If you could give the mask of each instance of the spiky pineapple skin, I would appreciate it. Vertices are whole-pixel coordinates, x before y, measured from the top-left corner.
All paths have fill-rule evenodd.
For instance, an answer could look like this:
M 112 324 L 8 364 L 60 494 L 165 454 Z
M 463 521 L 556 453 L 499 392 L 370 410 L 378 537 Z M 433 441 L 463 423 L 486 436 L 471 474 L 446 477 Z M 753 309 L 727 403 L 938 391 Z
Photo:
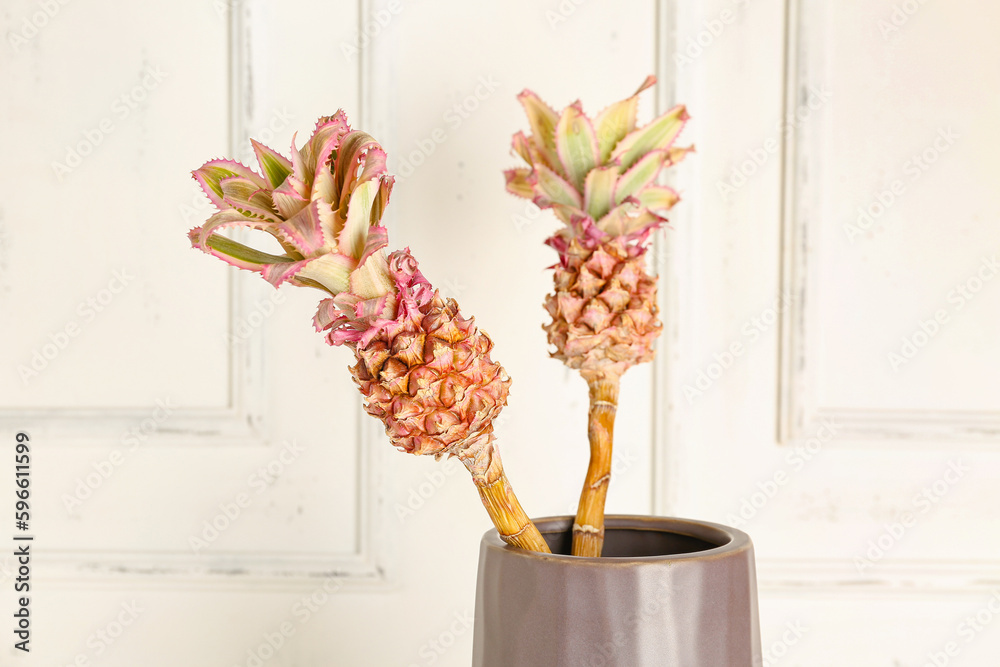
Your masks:
M 531 125 L 530 137 L 519 131 L 512 139 L 512 150 L 529 165 L 505 171 L 508 192 L 531 200 L 540 208 L 551 208 L 563 225 L 545 242 L 559 253 L 559 263 L 554 268 L 554 292 L 546 298 L 545 306 L 553 320 L 544 327 L 555 350 L 551 356 L 580 371 L 588 381 L 620 374 L 631 366 L 653 359 L 653 342 L 663 328 L 657 317 L 656 280 L 646 272 L 645 258 L 653 232 L 667 221 L 663 214 L 680 199 L 675 190 L 657 184 L 658 174 L 694 150 L 673 145 L 689 117 L 683 104 L 674 107 L 641 128 L 636 127 L 637 96 L 655 83 L 655 77 L 648 77 L 633 95 L 611 105 L 592 118 L 585 115 L 578 100 L 558 113 L 528 89 L 518 95 Z
M 645 255 L 619 238 L 598 245 L 590 251 L 573 240 L 554 274 L 554 292 L 546 297 L 545 306 L 552 319 L 544 328 L 555 351 L 550 354 L 568 366 L 581 371 L 585 378 L 597 378 L 610 373 L 619 375 L 633 365 L 653 359 L 655 340 L 662 330 L 656 299 L 656 281 L 645 270 Z
M 432 299 L 422 310 L 422 318 L 410 317 L 398 331 L 380 333 L 365 345 L 356 348 L 357 363 L 349 370 L 365 400 L 365 409 L 369 414 L 382 420 L 391 442 L 399 450 L 418 455 L 460 454 L 462 447 L 492 432 L 492 422 L 506 404 L 511 380 L 502 366 L 490 358 L 493 343 L 489 336 L 477 328 L 473 319 L 463 317 L 456 302 L 451 299 L 444 300 L 436 290 Z

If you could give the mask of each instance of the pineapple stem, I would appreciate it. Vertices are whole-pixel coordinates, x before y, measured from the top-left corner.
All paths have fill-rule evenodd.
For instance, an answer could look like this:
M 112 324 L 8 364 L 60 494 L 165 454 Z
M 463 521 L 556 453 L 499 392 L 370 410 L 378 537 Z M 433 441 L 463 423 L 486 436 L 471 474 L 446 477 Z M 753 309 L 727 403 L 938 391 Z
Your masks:
M 591 456 L 573 528 L 572 555 L 596 557 L 601 556 L 604 539 L 604 509 L 611 474 L 614 424 L 619 390 L 620 378 L 618 374 L 610 373 L 588 378 L 590 404 L 588 432 Z
M 535 525 L 530 520 L 522 508 L 507 479 L 501 468 L 499 479 L 488 483 L 483 478 L 474 478 L 483 503 L 501 538 L 510 545 L 534 552 L 552 553 Z
M 530 551 L 551 553 L 550 549 L 521 506 L 505 474 L 491 426 L 454 449 L 453 454 L 458 457 L 470 472 L 486 509 L 501 538 L 508 544 Z

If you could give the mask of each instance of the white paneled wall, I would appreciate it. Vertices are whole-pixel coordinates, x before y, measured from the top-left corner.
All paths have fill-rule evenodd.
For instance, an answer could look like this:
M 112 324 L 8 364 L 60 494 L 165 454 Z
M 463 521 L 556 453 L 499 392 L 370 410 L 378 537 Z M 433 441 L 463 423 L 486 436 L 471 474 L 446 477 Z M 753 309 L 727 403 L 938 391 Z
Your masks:
M 1000 539 L 995 535 L 998 479 L 997 245 L 998 52 L 993 32 L 1000 11 L 976 2 L 713 0 L 511 2 L 185 0 L 167 4 L 9 0 L 0 16 L 0 302 L 0 451 L 12 462 L 14 433 L 28 431 L 34 444 L 32 653 L 0 644 L 0 665 L 147 667 L 461 666 L 469 664 L 478 539 L 489 523 L 462 466 L 397 455 L 359 407 L 345 350 L 330 348 L 310 328 L 315 295 L 293 288 L 274 289 L 190 250 L 184 234 L 209 214 L 188 172 L 213 156 L 249 158 L 249 136 L 282 150 L 339 107 L 384 144 L 397 180 L 387 218 L 394 245 L 411 247 L 426 275 L 490 333 L 515 385 L 498 430 L 509 474 L 529 514 L 571 514 L 586 465 L 586 389 L 577 376 L 546 356 L 541 302 L 550 285 L 552 217 L 503 192 L 511 134 L 527 125 L 514 95 L 528 86 L 559 109 L 579 98 L 590 113 L 630 93 L 652 71 L 661 79 L 639 108 L 642 121 L 680 101 L 694 117 L 684 137 L 699 147 L 670 177 L 684 197 L 655 251 L 666 329 L 657 363 L 629 371 L 622 392 L 609 511 L 672 514 L 735 524 L 757 543 L 765 665 L 814 666 L 993 666 L 1000 649 Z M 14 609 L 13 560 L 0 557 L 0 614 Z M 12 469 L 0 467 L 0 508 L 13 497 Z
M 980 183 L 998 170 L 987 157 L 996 145 L 996 132 L 983 119 L 997 107 L 996 47 L 985 40 L 996 11 L 973 2 L 791 2 L 676 3 L 677 29 L 663 56 L 677 64 L 677 97 L 690 103 L 699 160 L 680 173 L 689 205 L 677 210 L 671 241 L 677 324 L 666 372 L 674 401 L 665 464 L 681 487 L 668 510 L 737 525 L 751 534 L 757 546 L 765 656 L 770 665 L 991 665 L 1000 653 L 1000 624 L 989 624 L 1000 609 L 1000 542 L 988 527 L 996 524 L 998 457 L 995 333 L 1000 292 L 991 281 L 998 243 L 996 194 Z

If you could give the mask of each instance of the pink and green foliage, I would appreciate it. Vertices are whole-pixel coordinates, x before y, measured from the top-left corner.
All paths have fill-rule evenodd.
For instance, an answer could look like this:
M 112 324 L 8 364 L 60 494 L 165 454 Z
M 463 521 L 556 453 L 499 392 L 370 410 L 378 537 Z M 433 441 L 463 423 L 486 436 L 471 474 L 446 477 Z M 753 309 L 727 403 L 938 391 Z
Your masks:
M 292 141 L 291 160 L 256 141 L 252 142 L 262 175 L 234 160 L 211 160 L 192 174 L 219 212 L 188 234 L 193 246 L 236 267 L 259 273 L 275 287 L 287 282 L 321 289 L 331 296 L 320 304 L 316 326 L 328 331 L 329 342 L 337 344 L 356 340 L 365 326 L 348 327 L 352 323 L 394 318 L 397 286 L 389 269 L 384 249 L 387 245 L 386 229 L 379 224 L 393 185 L 393 177 L 387 173 L 385 151 L 369 134 L 351 129 L 342 110 L 332 117 L 320 118 L 309 140 L 298 150 Z M 246 228 L 268 233 L 279 243 L 283 254 L 273 254 L 251 247 L 220 233 L 235 228 Z
M 526 113 L 531 129 L 530 137 L 519 131 L 512 139 L 512 150 L 530 165 L 505 171 L 507 190 L 515 195 L 532 200 L 538 207 L 551 209 L 566 226 L 547 241 L 564 259 L 574 240 L 583 248 L 592 250 L 603 242 L 622 236 L 631 255 L 641 254 L 650 232 L 665 221 L 663 213 L 678 201 L 679 196 L 673 189 L 656 184 L 663 168 L 677 163 L 694 148 L 673 145 L 689 117 L 685 107 L 678 105 L 642 127 L 636 128 L 638 96 L 656 82 L 650 75 L 633 95 L 608 107 L 591 119 L 583 111 L 579 100 L 558 113 L 531 91 L 525 90 L 518 97 Z

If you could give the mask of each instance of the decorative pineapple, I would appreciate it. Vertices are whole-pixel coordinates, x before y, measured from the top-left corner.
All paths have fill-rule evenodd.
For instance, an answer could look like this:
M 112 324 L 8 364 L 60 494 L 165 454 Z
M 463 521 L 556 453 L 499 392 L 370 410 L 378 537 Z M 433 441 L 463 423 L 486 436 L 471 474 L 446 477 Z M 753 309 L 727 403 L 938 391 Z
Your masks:
M 379 223 L 394 181 L 385 168 L 386 153 L 369 134 L 351 129 L 343 112 L 319 119 L 311 138 L 299 150 L 292 146 L 291 160 L 256 142 L 252 142 L 263 176 L 234 160 L 214 160 L 192 173 L 219 211 L 188 234 L 193 246 L 240 268 L 259 273 L 276 288 L 284 282 L 317 288 L 330 295 L 320 303 L 313 323 L 331 345 L 347 345 L 358 359 L 350 371 L 365 400 L 366 412 L 382 420 L 392 444 L 405 453 L 458 456 L 471 473 L 487 511 L 503 539 L 516 546 L 545 553 L 550 550 L 521 507 L 508 482 L 495 443 L 492 422 L 506 403 L 510 380 L 501 365 L 491 360 L 492 340 L 470 319 L 463 318 L 455 301 L 442 299 L 420 272 L 408 249 L 386 254 L 387 232 Z M 248 227 L 274 235 L 285 253 L 277 256 L 249 247 L 217 233 L 231 227 Z
M 551 355 L 580 372 L 590 387 L 589 433 L 591 458 L 573 530 L 573 555 L 600 556 L 603 544 L 604 508 L 611 468 L 613 427 L 621 375 L 631 366 L 652 359 L 654 341 L 663 327 L 657 317 L 656 280 L 645 271 L 645 256 L 652 231 L 666 221 L 662 214 L 680 199 L 674 190 L 655 183 L 662 169 L 677 162 L 694 149 L 673 146 L 688 117 L 685 107 L 676 106 L 641 128 L 635 128 L 639 94 L 656 83 L 650 75 L 633 95 L 608 107 L 591 120 L 585 115 L 578 100 L 558 113 L 527 89 L 518 98 L 527 114 L 532 134 L 515 133 L 512 149 L 531 166 L 505 171 L 508 191 L 551 210 L 565 224 L 546 242 L 560 254 L 554 276 L 555 290 L 544 303 L 553 320 L 544 327 L 555 349 Z

